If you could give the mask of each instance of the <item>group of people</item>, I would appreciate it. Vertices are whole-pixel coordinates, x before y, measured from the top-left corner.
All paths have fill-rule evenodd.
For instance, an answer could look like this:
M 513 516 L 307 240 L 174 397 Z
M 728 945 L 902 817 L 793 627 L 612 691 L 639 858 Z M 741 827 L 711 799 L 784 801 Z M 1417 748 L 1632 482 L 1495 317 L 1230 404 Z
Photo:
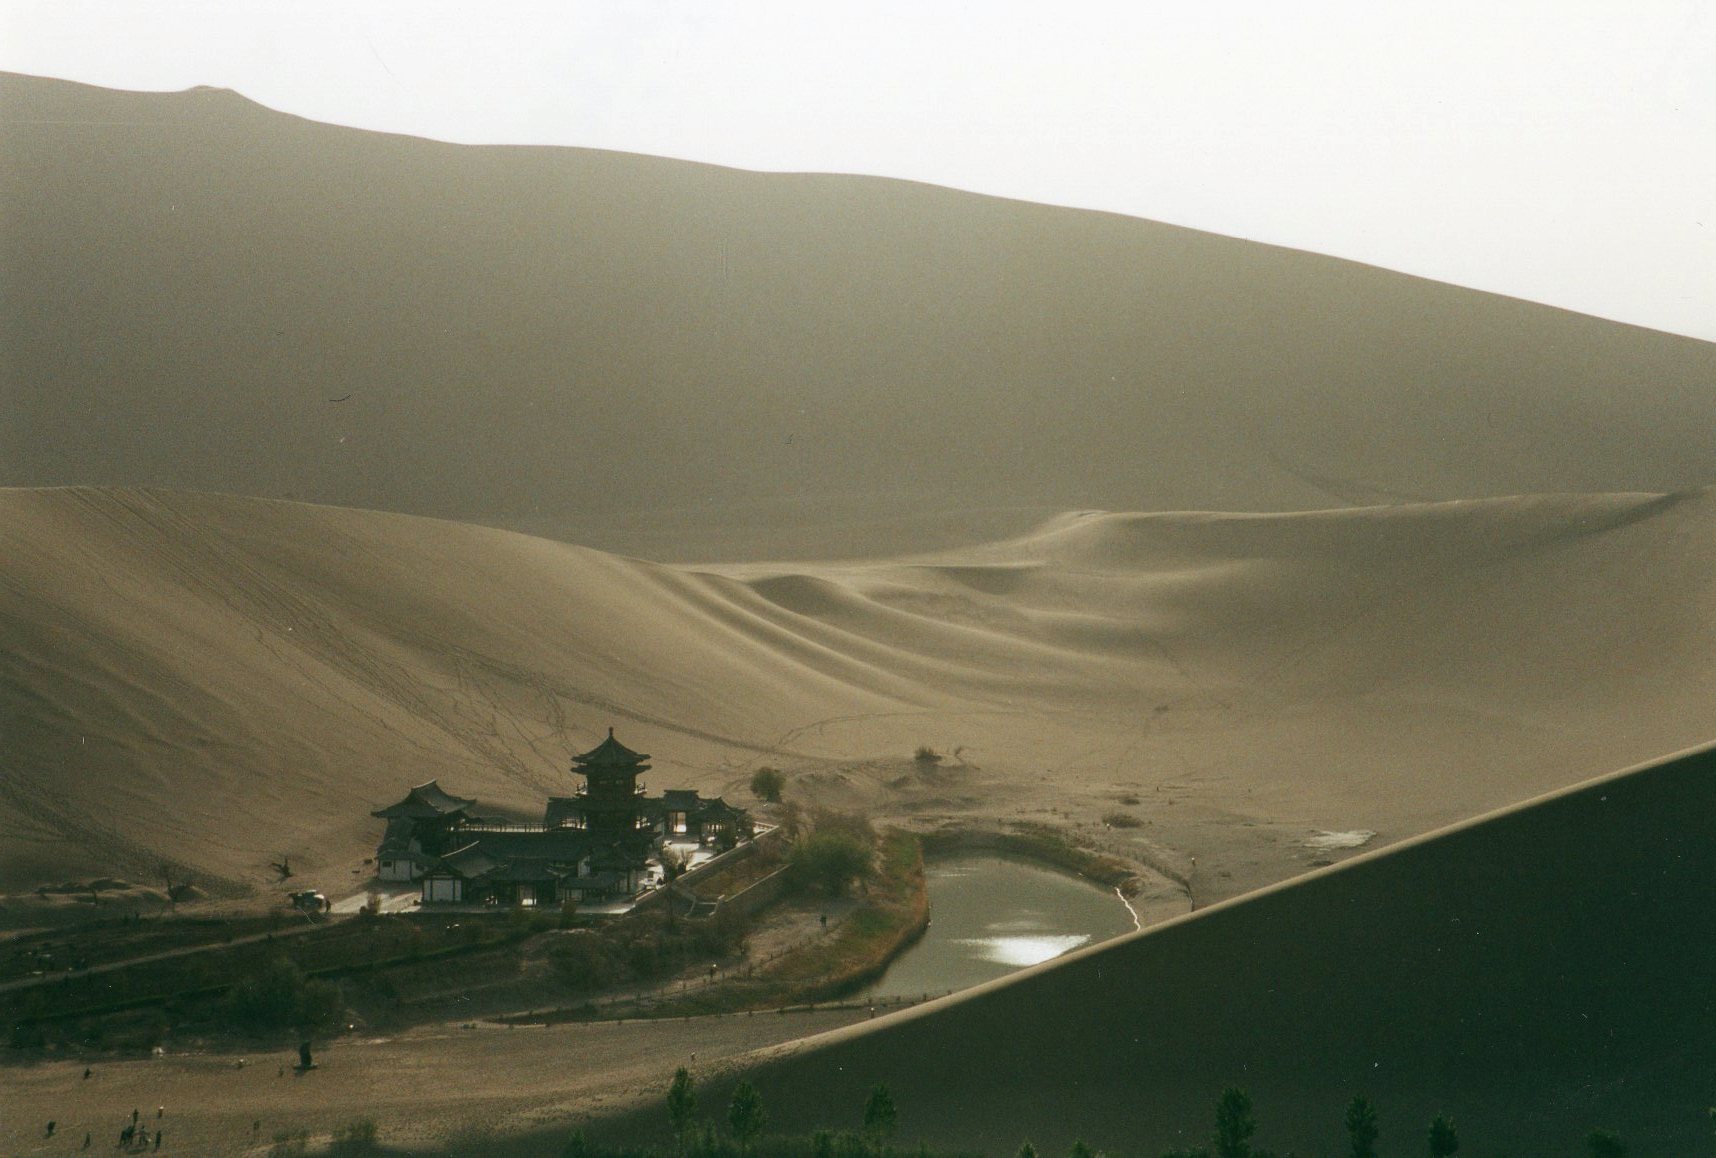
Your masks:
M 146 1124 L 140 1122 L 140 1111 L 134 1108 L 131 1115 L 130 1123 L 121 1130 L 119 1137 L 119 1145 L 123 1148 L 160 1150 L 164 1132 L 159 1123 L 164 1116 L 164 1107 L 157 1107 L 157 1125 L 152 1136 Z M 85 1147 L 89 1145 L 89 1138 L 86 1133 Z
M 130 1151 L 160 1151 L 164 1136 L 163 1122 L 165 1113 L 165 1106 L 158 1106 L 155 1119 L 156 1124 L 152 1131 L 142 1118 L 141 1110 L 133 1108 L 129 1120 L 118 1133 L 118 1147 Z M 299 1045 L 299 1071 L 316 1068 L 311 1053 L 311 1043 L 306 1040 Z M 56 1137 L 59 1122 L 55 1119 L 46 1123 L 44 1136 L 48 1138 Z M 89 1150 L 93 1143 L 92 1132 L 86 1132 L 81 1149 Z M 88 1082 L 94 1075 L 93 1068 L 85 1067 L 81 1077 Z M 253 1135 L 260 1131 L 261 1121 L 257 1119 L 252 1128 Z M 243 1058 L 236 1063 L 240 1070 L 247 1064 Z M 283 1065 L 280 1072 L 284 1076 L 285 1069 Z
M 146 1124 L 142 1122 L 140 1110 L 134 1108 L 129 1121 L 120 1131 L 118 1141 L 120 1147 L 130 1150 L 143 1150 L 160 1151 L 165 1132 L 159 1123 L 164 1117 L 164 1106 L 157 1108 L 157 1125 L 152 1134 Z M 52 1138 L 57 1134 L 57 1119 L 46 1122 L 45 1137 Z M 88 1150 L 92 1144 L 92 1132 L 86 1132 L 81 1149 Z M 91 1072 L 87 1068 L 84 1075 L 86 1081 L 90 1077 Z

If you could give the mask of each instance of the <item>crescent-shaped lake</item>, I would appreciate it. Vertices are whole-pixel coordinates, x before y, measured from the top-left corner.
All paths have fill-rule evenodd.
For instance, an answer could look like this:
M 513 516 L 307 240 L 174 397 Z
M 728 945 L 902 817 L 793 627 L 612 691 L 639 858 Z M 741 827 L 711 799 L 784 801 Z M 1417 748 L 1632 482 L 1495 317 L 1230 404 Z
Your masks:
M 936 859 L 925 865 L 931 916 L 929 928 L 919 942 L 899 957 L 869 991 L 875 997 L 933 996 L 978 984 L 1137 928 L 1132 911 L 1116 893 L 1071 876 L 1020 861 L 987 853 Z

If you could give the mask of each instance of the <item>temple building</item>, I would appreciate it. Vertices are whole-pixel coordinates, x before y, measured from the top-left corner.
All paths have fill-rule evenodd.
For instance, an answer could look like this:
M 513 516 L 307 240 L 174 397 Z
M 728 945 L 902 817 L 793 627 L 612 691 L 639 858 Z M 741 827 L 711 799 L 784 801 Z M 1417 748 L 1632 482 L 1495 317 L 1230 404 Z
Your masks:
M 540 823 L 480 818 L 471 813 L 476 801 L 447 794 L 434 780 L 411 789 L 401 801 L 371 814 L 388 823 L 377 853 L 378 875 L 383 880 L 420 881 L 422 903 L 552 904 L 567 900 L 622 900 L 657 882 L 662 874 L 661 849 L 668 844 L 729 848 L 753 835 L 749 814 L 719 798 L 705 799 L 695 790 L 675 789 L 651 798 L 637 778 L 650 769 L 648 754 L 633 751 L 616 740 L 611 727 L 605 741 L 572 759 L 572 771 L 585 781 L 575 795 L 549 797 Z

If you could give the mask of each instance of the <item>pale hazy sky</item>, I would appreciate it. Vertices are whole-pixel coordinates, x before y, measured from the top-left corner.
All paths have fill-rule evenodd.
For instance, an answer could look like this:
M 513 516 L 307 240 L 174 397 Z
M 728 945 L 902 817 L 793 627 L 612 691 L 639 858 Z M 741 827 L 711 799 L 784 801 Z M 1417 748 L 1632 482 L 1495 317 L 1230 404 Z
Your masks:
M 129 2 L 0 0 L 0 69 L 141 89 L 226 85 L 266 105 L 316 119 L 453 140 L 560 143 L 674 156 L 760 169 L 854 172 L 904 177 L 1038 201 L 1101 208 L 1334 254 L 1654 327 L 1716 340 L 1716 5 L 1697 2 L 1499 2 L 1049 3 L 605 2 L 536 4 Z

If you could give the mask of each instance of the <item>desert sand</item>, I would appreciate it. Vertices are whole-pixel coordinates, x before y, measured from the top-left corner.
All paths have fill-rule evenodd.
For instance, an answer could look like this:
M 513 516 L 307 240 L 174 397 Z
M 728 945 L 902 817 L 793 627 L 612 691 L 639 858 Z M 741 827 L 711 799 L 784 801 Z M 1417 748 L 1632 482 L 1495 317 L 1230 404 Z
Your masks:
M 1255 516 L 1074 514 L 1021 538 L 937 556 L 840 564 L 668 567 L 490 529 L 395 515 L 179 492 L 53 489 L 0 491 L 0 519 L 9 546 L 3 656 L 9 737 L 4 874 L 18 888 L 44 875 L 146 870 L 161 856 L 181 861 L 217 892 L 266 888 L 282 852 L 310 882 L 355 883 L 379 830 L 367 813 L 429 777 L 489 805 L 527 808 L 574 785 L 568 758 L 609 725 L 656 760 L 651 779 L 747 797 L 749 771 L 766 762 L 788 771 L 789 795 L 885 817 L 1027 819 L 1093 826 L 1129 794 L 1147 825 L 1103 838 L 1178 866 L 1202 904 L 1299 872 L 1322 854 L 1305 843 L 1314 830 L 1373 830 L 1385 844 L 1699 740 L 1713 690 L 1712 495 L 1555 497 Z M 923 743 L 951 756 L 932 774 L 911 773 L 910 753 Z
M 1544 492 L 1674 491 L 1716 480 L 1716 346 L 1342 261 L 1119 216 L 1033 205 L 875 177 L 755 173 L 595 150 L 460 146 L 312 124 L 217 90 L 142 95 L 10 75 L 0 78 L 0 198 L 8 217 L 0 239 L 0 381 L 9 414 L 0 428 L 0 485 L 151 485 L 288 498 L 489 523 L 664 561 L 741 560 L 913 551 L 998 538 L 1066 509 L 1271 511 Z
M 1183 888 L 1191 917 L 982 992 L 737 1068 L 755 1068 L 779 1121 L 807 1124 L 876 1078 L 932 1096 L 901 1097 L 904 1132 L 960 1142 L 1169 1146 L 1230 1081 L 1254 1087 L 1268 1145 L 1327 1146 L 1355 1086 L 1382 1101 L 1391 1138 L 1448 1108 L 1471 1137 L 1532 1153 L 1532 1123 L 1603 1117 L 1648 1153 L 1686 1153 L 1707 1018 L 1707 754 L 1573 786 L 1707 741 L 1716 685 L 1716 346 L 1335 260 L 1160 225 L 869 178 L 755 173 L 587 150 L 455 146 L 310 124 L 215 90 L 146 95 L 0 76 L 0 394 L 0 893 L 104 875 L 144 882 L 168 859 L 225 904 L 270 895 L 279 856 L 332 895 L 360 890 L 380 828 L 368 813 L 430 777 L 491 809 L 530 810 L 575 786 L 567 762 L 610 728 L 655 759 L 650 788 L 693 787 L 741 801 L 756 766 L 783 768 L 790 798 L 916 826 L 1044 821 L 1130 855 Z M 706 1063 L 825 1025 L 714 1021 L 664 1027 L 507 1032 L 436 1027 L 389 1041 L 343 1041 L 313 1109 L 276 1076 L 215 1056 L 103 1064 L 116 1089 L 170 1081 L 183 1151 L 225 1152 L 233 1130 L 291 1111 L 319 1130 L 371 1109 L 398 1141 L 498 1130 L 528 1151 L 583 1114 L 647 1094 L 694 1047 Z M 57 1062 L 14 1071 L 31 1114 L 55 1117 L 65 1076 Z M 455 1100 L 396 1079 L 401 1071 L 484 1077 Z M 1364 852 L 1318 840 L 1326 833 L 1374 833 Z
M 84 1132 L 93 1132 L 92 1151 L 109 1152 L 134 1107 L 145 1111 L 145 1126 L 154 1131 L 156 1107 L 165 1107 L 163 1153 L 206 1155 L 267 1154 L 278 1133 L 306 1132 L 321 1146 L 338 1127 L 364 1117 L 376 1122 L 383 1143 L 410 1152 L 482 1158 L 511 1141 L 553 1155 L 572 1128 L 613 1105 L 632 1105 L 649 1095 L 678 1065 L 701 1065 L 780 1041 L 818 1033 L 864 1015 L 850 1010 L 701 1019 L 696 1022 L 636 1022 L 509 1029 L 484 1023 L 438 1026 L 396 1035 L 346 1037 L 316 1051 L 317 1070 L 296 1074 L 296 1050 L 287 1047 L 214 1054 L 173 1052 L 154 1060 L 91 1059 L 93 1075 L 83 1080 L 84 1058 L 7 1068 L 5 1120 L 0 1122 L 0 1142 L 9 1154 L 78 1154 Z M 48 1120 L 59 1123 L 53 1140 L 42 1137 Z M 546 1126 L 556 1136 L 548 1143 L 532 1137 Z

